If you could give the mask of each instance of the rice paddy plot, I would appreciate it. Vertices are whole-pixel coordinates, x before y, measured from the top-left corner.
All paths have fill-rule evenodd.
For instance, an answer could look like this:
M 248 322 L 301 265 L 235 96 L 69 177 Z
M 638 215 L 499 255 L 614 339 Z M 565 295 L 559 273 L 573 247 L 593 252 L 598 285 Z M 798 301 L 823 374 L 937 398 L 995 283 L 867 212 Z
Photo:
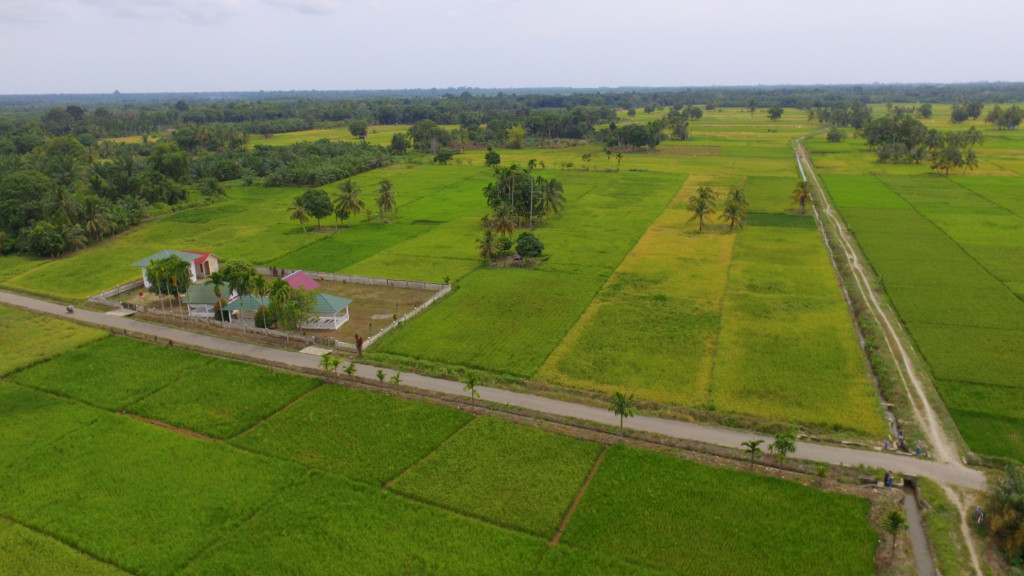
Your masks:
M 460 280 L 458 290 L 427 310 L 413 322 L 389 333 L 374 349 L 383 353 L 528 377 L 533 374 L 567 332 L 599 287 L 602 279 L 596 276 L 563 274 L 539 269 L 486 268 L 475 271 Z
M 131 339 L 109 337 L 85 347 L 70 351 L 56 358 L 12 375 L 10 379 L 16 383 L 78 400 L 94 406 L 111 410 L 122 409 L 192 374 L 199 373 L 210 363 L 211 358 L 183 350 L 159 346 Z
M 95 422 L 105 414 L 101 411 L 75 402 L 0 381 L 0 425 L 0 443 L 3 447 L 0 457 L 0 468 L 11 465 L 38 449 L 51 443 L 68 434 Z
M 722 323 L 716 359 L 711 401 L 717 409 L 773 420 L 795 422 L 823 428 L 848 430 L 870 436 L 884 433 L 886 427 L 877 395 L 866 369 L 847 307 L 837 288 L 835 276 L 817 230 L 787 227 L 751 227 L 738 237 L 722 313 Z
M 0 376 L 45 360 L 103 338 L 107 335 L 104 331 L 79 325 L 74 323 L 17 309 L 0 306 Z
M 874 555 L 878 537 L 868 524 L 868 501 L 850 496 L 829 494 L 791 482 L 734 471 L 707 467 L 663 455 L 620 446 L 611 446 L 560 541 L 580 550 L 599 552 L 654 568 L 689 574 L 723 575 L 755 572 L 759 574 L 874 574 Z M 768 535 L 783 535 L 787 545 Z M 701 544 L 690 545 L 697 534 Z
M 393 491 L 448 509 L 458 511 L 499 525 L 517 529 L 546 538 L 552 537 L 572 503 L 601 450 L 599 445 L 491 418 L 478 418 L 462 429 L 430 455 L 402 475 L 391 487 Z
M 544 540 L 493 526 L 323 473 L 314 473 L 308 480 L 258 512 L 235 531 L 206 551 L 181 573 L 185 575 L 221 574 L 226 575 L 329 574 L 428 574 L 481 575 L 530 574 L 548 548 Z
M 0 570 L 0 576 L 72 575 L 81 576 L 115 576 L 128 574 L 119 569 L 90 557 L 52 538 L 0 518 L 0 558 L 4 558 Z
M 358 481 L 382 485 L 435 449 L 444 440 L 470 420 L 471 416 L 449 409 L 336 386 L 323 386 L 231 442 L 245 449 L 343 475 Z
M 49 533 L 94 557 L 116 564 L 127 571 L 154 576 L 170 575 L 184 566 L 198 551 L 216 541 L 265 503 L 301 478 L 302 470 L 299 466 L 240 452 L 224 445 L 191 438 L 122 417 L 104 414 L 95 423 L 65 436 L 0 470 L 0 513 L 41 532 Z
M 215 438 L 230 438 L 250 428 L 260 421 L 320 384 L 316 379 L 271 370 L 265 367 L 220 359 L 211 359 L 198 370 L 185 375 L 172 384 L 127 407 L 126 411 Z
M 638 241 L 536 375 L 540 379 L 567 386 L 607 392 L 625 390 L 646 399 L 691 406 L 703 405 L 707 397 L 714 347 L 720 321 L 720 308 L 735 236 L 721 233 L 696 234 L 689 222 L 690 214 L 681 209 L 701 178 L 691 177 L 670 204 Z

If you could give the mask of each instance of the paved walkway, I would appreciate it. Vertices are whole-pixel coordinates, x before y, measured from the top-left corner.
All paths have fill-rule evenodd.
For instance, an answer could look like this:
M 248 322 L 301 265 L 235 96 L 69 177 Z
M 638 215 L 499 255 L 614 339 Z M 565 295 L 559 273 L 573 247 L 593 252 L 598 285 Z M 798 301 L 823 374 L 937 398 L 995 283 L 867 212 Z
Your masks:
M 879 451 L 853 449 L 839 446 L 798 442 L 794 457 L 846 466 L 864 465 L 906 474 L 926 476 L 935 480 L 971 489 L 983 489 L 985 484 L 984 473 L 956 464 L 947 464 Z M 304 368 L 318 369 L 320 358 L 310 355 L 224 339 L 116 316 L 76 309 L 74 320 L 96 326 L 125 330 L 212 351 Z M 496 388 L 476 387 L 482 400 L 519 407 L 562 417 L 569 417 L 618 427 L 618 417 L 605 409 Z M 773 439 L 747 432 L 660 418 L 638 416 L 625 421 L 630 429 L 682 439 L 740 449 L 741 442 L 754 438 Z M 454 395 L 468 396 L 461 383 L 410 373 L 402 373 L 401 382 L 405 386 Z M 67 317 L 65 306 L 0 290 L 0 303 L 60 317 Z M 375 379 L 378 367 L 357 364 L 356 375 L 368 379 Z M 385 374 L 389 377 L 395 372 L 385 369 Z

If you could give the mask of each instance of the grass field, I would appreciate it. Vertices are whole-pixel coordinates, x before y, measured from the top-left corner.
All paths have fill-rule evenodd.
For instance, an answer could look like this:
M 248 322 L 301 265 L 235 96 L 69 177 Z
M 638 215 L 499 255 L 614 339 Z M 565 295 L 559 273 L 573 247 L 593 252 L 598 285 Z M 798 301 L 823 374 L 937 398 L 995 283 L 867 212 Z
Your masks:
M 16 384 L 0 382 L 0 530 L 1 574 L 201 574 L 360 573 L 652 575 L 670 573 L 794 573 L 794 566 L 808 566 L 821 574 L 859 574 L 872 565 L 876 535 L 867 525 L 867 501 L 723 469 L 714 469 L 670 457 L 616 446 L 609 449 L 557 547 L 548 544 L 594 465 L 602 446 L 500 420 L 337 386 L 321 386 L 231 443 L 208 441 Z M 250 399 L 280 383 L 278 375 L 256 367 L 238 383 L 237 395 Z M 205 356 L 174 350 L 195 358 L 147 355 L 150 365 L 201 364 Z M 700 552 L 678 543 L 698 533 L 709 543 L 707 552 Z M 783 550 L 764 534 L 790 534 L 798 545 Z M 743 544 L 723 554 L 711 542 Z M 382 481 L 398 477 L 389 489 L 381 490 Z M 174 402 L 166 415 L 182 412 Z M 46 363 L 56 365 L 76 351 Z
M 832 198 L 865 253 L 933 375 L 936 388 L 970 448 L 976 452 L 1021 460 L 1024 454 L 1024 394 L 1019 375 L 1024 372 L 1024 210 L 1019 182 L 1024 172 L 1016 164 L 1022 137 L 972 122 L 992 140 L 977 150 L 982 162 L 978 170 L 946 177 L 937 176 L 924 165 L 893 166 L 876 164 L 861 140 L 850 139 L 834 150 L 815 139 L 812 154 Z M 951 128 L 941 119 L 931 122 L 941 129 Z

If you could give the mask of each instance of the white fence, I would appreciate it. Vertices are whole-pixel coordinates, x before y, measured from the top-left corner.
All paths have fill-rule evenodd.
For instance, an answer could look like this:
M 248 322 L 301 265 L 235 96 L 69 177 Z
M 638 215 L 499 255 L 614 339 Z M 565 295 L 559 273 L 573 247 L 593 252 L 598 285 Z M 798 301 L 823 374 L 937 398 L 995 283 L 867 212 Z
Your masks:
M 139 279 L 128 283 L 117 286 L 113 288 L 88 297 L 87 301 L 95 303 L 101 304 L 115 308 L 121 308 L 123 303 L 111 299 L 127 292 L 133 292 L 143 287 L 143 280 Z
M 364 348 L 368 348 L 378 339 L 391 330 L 397 327 L 402 322 L 409 320 L 421 312 L 439 299 L 448 294 L 451 290 L 451 285 L 443 284 L 441 289 L 425 302 L 411 311 L 394 321 L 376 334 L 367 338 L 364 342 Z

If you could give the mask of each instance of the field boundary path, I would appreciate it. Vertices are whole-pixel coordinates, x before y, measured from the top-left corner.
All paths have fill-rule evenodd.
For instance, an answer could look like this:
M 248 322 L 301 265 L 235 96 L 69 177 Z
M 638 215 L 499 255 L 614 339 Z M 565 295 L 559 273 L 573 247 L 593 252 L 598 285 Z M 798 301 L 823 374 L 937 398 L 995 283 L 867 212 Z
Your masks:
M 304 369 L 319 370 L 320 358 L 302 353 L 235 341 L 86 310 L 76 310 L 72 318 L 65 311 L 66 306 L 0 290 L 0 303 L 18 308 L 108 329 L 123 330 L 150 337 L 158 342 L 172 345 L 179 344 L 241 359 L 251 359 L 263 363 L 269 362 Z M 876 467 L 909 475 L 922 475 L 943 483 L 976 490 L 984 488 L 985 478 L 982 472 L 954 463 L 935 462 L 892 453 L 802 442 L 797 442 L 797 458 L 840 465 Z M 551 415 L 593 422 L 618 428 L 618 418 L 607 409 L 497 388 L 477 387 L 481 399 L 488 402 L 509 405 Z M 759 437 L 769 442 L 771 438 L 747 432 L 682 421 L 645 416 L 638 416 L 627 420 L 626 427 L 633 430 L 738 449 L 743 441 Z M 403 386 L 456 396 L 470 397 L 463 383 L 405 372 L 401 376 Z M 379 367 L 357 363 L 355 376 L 374 381 Z M 387 378 L 395 371 L 384 369 Z
M 829 196 L 825 191 L 803 144 L 804 137 L 796 139 L 794 150 L 798 167 L 804 180 L 812 182 L 825 215 L 831 223 L 835 231 L 835 236 L 849 264 L 852 275 L 865 299 L 871 313 L 882 328 L 884 337 L 900 378 L 906 390 L 914 416 L 926 436 L 938 462 L 955 471 L 981 473 L 966 466 L 959 461 L 957 446 L 953 439 L 947 434 L 930 402 L 918 370 L 906 349 L 902 335 L 895 327 L 902 327 L 892 309 L 882 303 L 872 289 L 866 267 L 857 253 L 856 242 L 838 216 Z M 979 576 L 983 574 L 968 521 L 971 516 L 968 497 L 951 488 L 955 486 L 977 490 L 984 490 L 984 475 L 979 486 L 967 486 L 947 477 L 926 475 L 939 483 L 946 495 L 959 511 L 962 519 L 961 532 L 968 549 L 975 572 Z M 812 207 L 824 237 L 823 221 L 817 207 L 813 201 Z

